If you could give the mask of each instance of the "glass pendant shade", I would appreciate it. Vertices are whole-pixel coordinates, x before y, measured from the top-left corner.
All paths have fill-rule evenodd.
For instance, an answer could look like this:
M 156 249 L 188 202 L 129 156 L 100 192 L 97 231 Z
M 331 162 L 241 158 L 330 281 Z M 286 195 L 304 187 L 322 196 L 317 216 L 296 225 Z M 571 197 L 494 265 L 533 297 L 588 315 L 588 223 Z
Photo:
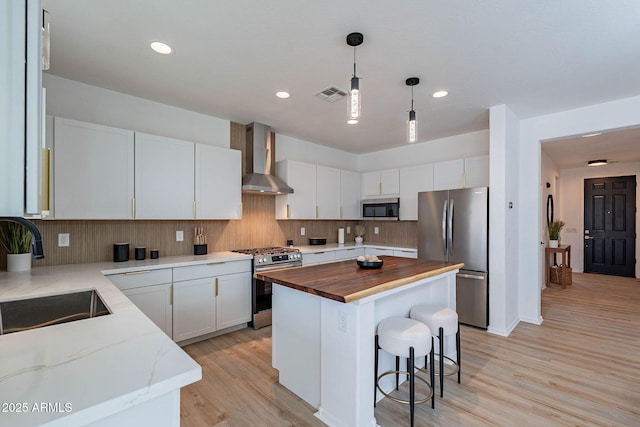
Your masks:
M 348 120 L 350 121 L 359 119 L 361 114 L 361 96 L 359 88 L 359 78 L 354 76 L 351 80 L 351 85 L 349 101 L 348 108 Z
M 416 116 L 415 111 L 411 110 L 409 113 L 409 119 L 407 122 L 407 139 L 409 143 L 413 143 L 417 141 L 418 134 L 418 130 Z

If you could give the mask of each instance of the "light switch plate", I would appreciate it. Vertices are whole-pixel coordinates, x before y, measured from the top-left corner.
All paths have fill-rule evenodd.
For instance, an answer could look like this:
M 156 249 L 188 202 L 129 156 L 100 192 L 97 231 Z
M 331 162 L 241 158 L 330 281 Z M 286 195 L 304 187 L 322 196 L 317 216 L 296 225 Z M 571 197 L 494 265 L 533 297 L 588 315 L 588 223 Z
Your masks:
M 69 247 L 70 245 L 70 234 L 68 233 L 59 233 L 58 236 L 58 247 Z
M 379 234 L 379 227 L 374 227 L 374 234 L 377 234 L 375 235 Z
M 305 236 L 305 227 L 301 227 L 300 231 L 300 235 L 303 236 Z
M 180 242 L 184 240 L 184 236 L 183 231 L 176 231 L 176 241 Z
M 347 226 L 346 229 L 346 233 L 349 234 L 351 233 L 350 226 Z

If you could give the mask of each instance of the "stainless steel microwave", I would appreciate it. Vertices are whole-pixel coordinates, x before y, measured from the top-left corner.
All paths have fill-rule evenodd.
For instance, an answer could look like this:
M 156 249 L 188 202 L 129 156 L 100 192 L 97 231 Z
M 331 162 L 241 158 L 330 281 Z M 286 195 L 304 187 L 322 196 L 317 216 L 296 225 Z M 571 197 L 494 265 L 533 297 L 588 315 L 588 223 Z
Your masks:
M 361 205 L 362 220 L 399 220 L 399 207 L 400 205 L 399 198 L 388 198 L 384 199 L 376 199 L 362 200 Z

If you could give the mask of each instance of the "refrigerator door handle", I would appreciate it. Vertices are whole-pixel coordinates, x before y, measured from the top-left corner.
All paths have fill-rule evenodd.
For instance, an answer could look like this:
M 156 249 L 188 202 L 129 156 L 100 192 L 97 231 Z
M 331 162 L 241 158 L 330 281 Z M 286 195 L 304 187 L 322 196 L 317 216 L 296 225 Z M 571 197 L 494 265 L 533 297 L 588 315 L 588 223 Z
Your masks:
M 480 275 L 476 275 L 459 273 L 458 272 L 457 277 L 468 279 L 479 280 L 484 280 L 485 278 L 485 277 Z
M 443 251 L 446 258 L 447 252 L 447 236 L 446 232 L 447 220 L 447 212 L 448 200 L 445 200 L 443 205 L 442 220 L 442 235 Z
M 448 250 L 450 255 L 452 255 L 453 249 L 453 238 L 454 232 L 453 228 L 454 208 L 454 200 L 450 199 L 449 207 L 448 224 Z

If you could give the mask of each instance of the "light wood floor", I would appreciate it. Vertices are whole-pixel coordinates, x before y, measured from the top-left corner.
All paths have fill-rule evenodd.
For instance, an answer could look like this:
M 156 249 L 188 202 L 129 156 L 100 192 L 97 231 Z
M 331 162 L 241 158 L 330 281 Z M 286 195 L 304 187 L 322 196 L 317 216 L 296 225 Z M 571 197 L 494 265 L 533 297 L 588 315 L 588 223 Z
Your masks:
M 458 385 L 453 379 L 445 379 L 445 399 L 437 398 L 435 411 L 428 404 L 416 407 L 416 426 L 640 426 L 640 280 L 574 273 L 573 284 L 564 290 L 555 284 L 543 292 L 542 301 L 543 324 L 539 326 L 521 323 L 507 339 L 468 326 L 462 328 L 462 384 Z M 312 415 L 315 410 L 277 383 L 277 373 L 271 366 L 270 327 L 256 331 L 247 329 L 184 347 L 187 352 L 203 367 L 203 380 L 182 389 L 181 420 L 184 427 L 216 426 L 325 426 Z M 387 400 L 378 403 L 375 414 L 380 426 L 408 426 L 408 407 Z

